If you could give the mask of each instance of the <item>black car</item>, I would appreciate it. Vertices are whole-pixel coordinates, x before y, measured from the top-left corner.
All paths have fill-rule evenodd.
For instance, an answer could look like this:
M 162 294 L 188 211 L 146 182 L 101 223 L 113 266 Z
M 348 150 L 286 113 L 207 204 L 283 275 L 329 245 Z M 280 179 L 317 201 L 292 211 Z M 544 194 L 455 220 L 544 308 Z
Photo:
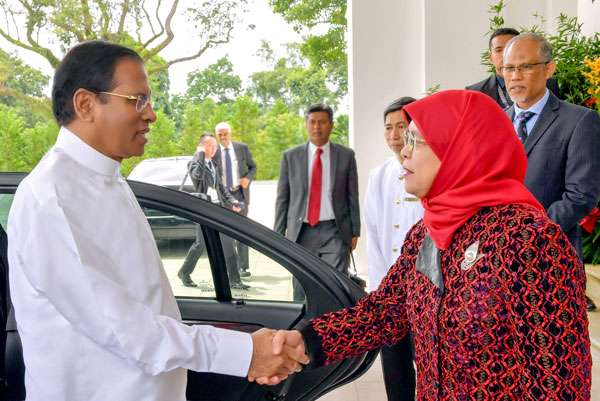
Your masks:
M 200 283 L 205 281 L 206 287 L 190 288 L 181 286 L 175 275 L 188 248 L 175 240 L 169 246 L 161 245 L 159 249 L 184 321 L 188 324 L 210 324 L 220 327 L 249 332 L 265 327 L 280 329 L 293 328 L 302 318 L 309 318 L 354 304 L 364 293 L 356 284 L 298 245 L 260 224 L 209 202 L 202 202 L 187 193 L 150 184 L 130 181 L 130 186 L 147 215 L 161 214 L 175 217 L 199 228 L 207 247 L 205 254 L 197 266 L 193 278 Z M 250 383 L 244 378 L 188 371 L 187 400 L 257 401 L 262 400 L 314 400 L 336 387 L 355 379 L 366 371 L 376 357 L 376 351 L 313 370 L 307 369 L 292 376 L 280 385 L 272 387 Z M 14 319 L 9 319 L 6 328 L 6 355 L 4 369 L 0 374 L 4 387 L 0 396 L 0 400 L 24 400 L 22 353 Z M 248 283 L 251 287 L 247 290 L 232 290 L 229 284 L 221 242 L 224 235 L 249 245 L 252 277 Z M 26 174 L 0 173 L 0 221 L 4 226 L 7 211 L 17 186 Z M 291 299 L 291 278 L 298 280 L 307 297 L 302 303 Z M 6 290 L 0 287 L 1 295 L 6 299 Z

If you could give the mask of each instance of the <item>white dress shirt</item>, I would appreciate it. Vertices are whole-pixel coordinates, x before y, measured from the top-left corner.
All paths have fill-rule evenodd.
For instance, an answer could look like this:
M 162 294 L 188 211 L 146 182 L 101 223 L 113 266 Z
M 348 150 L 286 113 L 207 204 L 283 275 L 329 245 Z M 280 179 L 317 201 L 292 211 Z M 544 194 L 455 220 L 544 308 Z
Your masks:
M 332 200 L 331 169 L 331 149 L 330 142 L 320 147 L 323 151 L 320 156 L 322 164 L 322 178 L 321 197 L 319 221 L 334 220 L 335 216 L 333 211 Z M 311 142 L 309 142 L 308 151 L 308 184 L 307 205 L 304 222 L 308 222 L 308 213 L 310 194 L 310 190 L 312 182 L 312 172 L 314 160 L 316 155 L 316 151 L 318 147 Z
M 55 145 L 18 187 L 10 212 L 8 224 L 10 276 L 10 289 L 26 367 L 25 381 L 28 401 L 185 401 L 187 369 L 241 376 L 247 375 L 252 352 L 252 341 L 250 335 L 206 326 L 188 326 L 180 322 L 181 317 L 146 218 L 129 186 L 119 172 L 120 164 L 98 152 L 63 127 Z
M 368 261 L 369 291 L 375 290 L 400 255 L 405 236 L 411 227 L 423 217 L 423 210 L 420 200 L 413 195 L 406 192 L 404 185 L 404 175 L 405 171 L 396 158 L 392 157 L 382 165 L 372 170 L 370 174 L 366 194 L 364 209 L 364 219 L 367 230 L 367 251 Z
M 226 152 L 225 149 L 229 149 L 229 154 L 231 159 L 232 165 L 232 188 L 235 188 L 239 186 L 238 162 L 232 142 L 230 142 L 228 147 L 225 147 L 221 144 L 219 145 L 221 154 L 222 172 L 222 181 L 224 186 L 227 187 L 227 180 L 226 182 L 227 174 L 226 158 L 225 156 Z M 231 189 L 230 187 L 226 189 Z

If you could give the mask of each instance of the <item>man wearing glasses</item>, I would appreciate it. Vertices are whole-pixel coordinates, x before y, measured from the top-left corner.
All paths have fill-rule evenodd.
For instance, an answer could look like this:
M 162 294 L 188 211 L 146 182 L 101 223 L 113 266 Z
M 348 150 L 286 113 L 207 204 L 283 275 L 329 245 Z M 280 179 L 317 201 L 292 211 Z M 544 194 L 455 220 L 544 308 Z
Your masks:
M 364 207 L 364 219 L 367 232 L 367 242 L 369 285 L 369 291 L 376 290 L 390 268 L 398 259 L 407 232 L 423 215 L 423 209 L 418 198 L 406 192 L 404 185 L 405 171 L 401 165 L 402 158 L 400 153 L 405 144 L 414 147 L 414 136 L 407 141 L 403 138 L 407 134 L 408 117 L 403 111 L 403 107 L 415 101 L 413 97 L 403 97 L 391 103 L 384 111 L 384 138 L 389 149 L 393 152 L 393 156 L 370 172 Z M 416 381 L 412 353 L 410 336 L 406 337 L 394 346 L 382 347 L 381 358 L 384 380 L 388 401 L 414 401 Z
M 507 91 L 505 80 L 502 73 L 502 69 L 503 55 L 506 44 L 514 37 L 520 34 L 515 28 L 508 28 L 504 27 L 496 30 L 491 34 L 488 42 L 489 48 L 489 60 L 494 67 L 495 74 L 477 83 L 467 86 L 466 89 L 478 91 L 486 94 L 494 99 L 499 105 L 503 109 L 512 105 L 512 101 Z M 556 80 L 549 78 L 546 85 L 554 94 L 558 94 L 558 88 Z
M 600 197 L 600 118 L 595 111 L 560 100 L 546 88 L 546 80 L 552 76 L 556 67 L 552 57 L 552 48 L 546 39 L 535 34 L 527 33 L 515 37 L 509 41 L 505 49 L 502 69 L 509 95 L 515 104 L 506 110 L 514 125 L 516 133 L 523 143 L 528 159 L 528 165 L 525 184 L 547 211 L 550 218 L 561 226 L 578 253 L 579 257 L 583 259 L 580 227 L 578 222 L 596 206 Z M 593 302 L 588 299 L 588 310 L 595 309 Z
M 27 400 L 36 401 L 81 400 L 162 400 L 185 401 L 187 370 L 253 377 L 269 376 L 277 381 L 300 367 L 287 354 L 282 358 L 271 356 L 273 331 L 261 330 L 251 335 L 207 326 L 183 324 L 148 223 L 131 189 L 119 172 L 123 159 L 143 154 L 150 125 L 157 119 L 151 104 L 149 81 L 140 56 L 130 49 L 103 41 L 90 41 L 77 45 L 68 52 L 55 73 L 52 92 L 53 114 L 61 127 L 56 143 L 18 187 L 9 213 L 8 232 L 9 242 L 10 288 L 16 320 L 22 342 Z M 296 359 L 307 362 L 303 348 L 294 352 Z

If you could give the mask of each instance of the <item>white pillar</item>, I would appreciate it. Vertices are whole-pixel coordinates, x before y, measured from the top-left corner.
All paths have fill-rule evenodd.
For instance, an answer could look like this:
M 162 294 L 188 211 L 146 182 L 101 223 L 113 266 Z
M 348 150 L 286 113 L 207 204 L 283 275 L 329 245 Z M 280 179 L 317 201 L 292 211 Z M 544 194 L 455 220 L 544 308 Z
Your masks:
M 578 21 L 583 24 L 582 31 L 585 35 L 590 36 L 595 33 L 600 32 L 600 1 L 598 0 L 592 3 L 592 0 L 579 0 L 577 5 L 577 9 Z

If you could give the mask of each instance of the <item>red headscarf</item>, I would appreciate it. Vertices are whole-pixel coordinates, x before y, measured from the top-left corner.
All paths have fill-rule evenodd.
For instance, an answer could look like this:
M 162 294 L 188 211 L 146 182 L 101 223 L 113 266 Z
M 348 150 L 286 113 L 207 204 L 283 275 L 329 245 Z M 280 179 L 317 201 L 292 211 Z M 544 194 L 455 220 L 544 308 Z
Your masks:
M 429 146 L 442 163 L 428 194 L 421 200 L 424 208 L 424 223 L 431 237 L 439 249 L 447 249 L 456 230 L 483 207 L 508 204 L 527 204 L 545 210 L 523 184 L 527 165 L 527 161 L 523 146 L 517 136 L 510 120 L 493 99 L 479 92 L 463 90 L 450 90 L 440 92 L 404 106 L 404 110 L 409 114 Z

